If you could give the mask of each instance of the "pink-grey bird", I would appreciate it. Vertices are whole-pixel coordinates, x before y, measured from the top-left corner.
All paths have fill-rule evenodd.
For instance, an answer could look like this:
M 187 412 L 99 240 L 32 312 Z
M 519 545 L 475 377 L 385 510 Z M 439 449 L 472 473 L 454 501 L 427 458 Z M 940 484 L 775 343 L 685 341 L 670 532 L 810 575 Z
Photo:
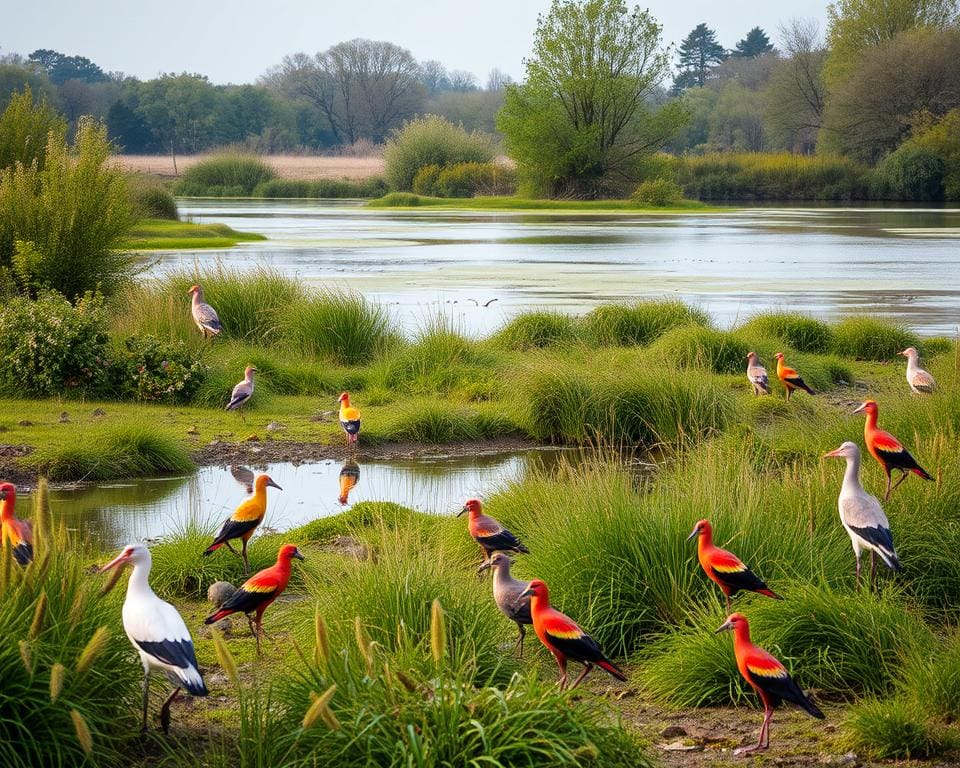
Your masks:
M 920 367 L 918 362 L 919 356 L 917 349 L 913 347 L 909 347 L 898 354 L 907 358 L 906 379 L 908 384 L 913 392 L 917 394 L 930 394 L 936 391 L 937 386 L 934 377 L 927 371 Z
M 254 375 L 257 371 L 256 367 L 249 365 L 245 369 L 244 379 L 235 386 L 232 391 L 231 398 L 225 409 L 226 410 L 240 410 L 251 398 L 254 392 Z
M 761 363 L 756 353 L 751 351 L 747 356 L 747 367 L 746 371 L 747 377 L 752 386 L 756 395 L 770 394 L 768 375 L 766 370 Z
M 204 338 L 217 336 L 222 330 L 221 322 L 214 308 L 205 302 L 203 290 L 199 284 L 191 286 L 188 292 L 192 297 L 191 302 L 191 313 L 194 321 L 198 328 L 203 333 Z
M 518 580 L 511 576 L 510 570 L 513 560 L 503 552 L 496 552 L 479 567 L 478 571 L 493 569 L 493 594 L 495 603 L 502 614 L 517 624 L 519 634 L 516 646 L 517 654 L 522 658 L 525 633 L 525 625 L 532 625 L 530 602 L 530 596 L 522 597 L 523 593 L 528 589 L 530 582 Z

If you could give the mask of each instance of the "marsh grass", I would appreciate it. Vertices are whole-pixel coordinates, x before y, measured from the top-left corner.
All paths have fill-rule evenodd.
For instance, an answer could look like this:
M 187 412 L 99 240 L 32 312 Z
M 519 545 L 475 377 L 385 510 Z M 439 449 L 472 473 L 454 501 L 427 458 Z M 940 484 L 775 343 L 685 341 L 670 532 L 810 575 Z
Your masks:
M 425 398 L 404 401 L 393 409 L 382 424 L 364 434 L 376 440 L 401 441 L 429 444 L 439 444 L 477 440 L 502 436 L 519 430 L 507 416 L 491 408 L 462 405 Z
M 776 338 L 791 348 L 801 352 L 818 353 L 827 353 L 833 346 L 833 332 L 831 326 L 824 322 L 804 314 L 791 312 L 760 313 L 737 328 L 744 333 Z
M 271 181 L 276 175 L 269 165 L 258 156 L 234 151 L 226 151 L 214 155 L 189 167 L 175 187 L 177 194 L 187 196 L 224 197 L 241 197 L 250 196 L 258 185 Z
M 678 326 L 691 324 L 705 326 L 710 326 L 710 317 L 703 311 L 677 300 L 650 300 L 631 304 L 612 304 L 599 306 L 586 315 L 583 320 L 589 337 L 595 344 L 628 346 L 648 344 L 667 331 Z
M 493 342 L 508 349 L 521 351 L 546 348 L 577 343 L 581 337 L 579 321 L 567 314 L 555 311 L 534 311 L 521 314 L 506 323 L 492 338 Z
M 949 743 L 942 732 L 926 720 L 921 710 L 910 702 L 900 698 L 870 698 L 856 704 L 852 708 L 844 725 L 844 739 L 850 747 L 875 759 L 905 759 L 929 757 L 942 751 Z
M 931 654 L 922 648 L 908 656 L 901 672 L 899 684 L 903 697 L 927 716 L 940 719 L 947 722 L 956 722 L 960 717 L 960 632 L 953 630 L 950 635 L 939 641 Z
M 364 179 L 318 179 L 314 180 L 296 179 L 274 179 L 260 183 L 254 188 L 252 196 L 266 198 L 338 199 L 374 198 L 381 197 L 388 192 L 388 185 L 382 176 L 372 176 Z
M 740 373 L 745 370 L 747 353 L 751 351 L 747 342 L 736 334 L 697 325 L 689 325 L 675 328 L 662 335 L 652 346 L 650 352 L 658 356 L 665 362 L 682 369 L 689 368 L 703 368 L 718 373 Z
M 870 316 L 852 316 L 842 320 L 833 327 L 833 351 L 842 356 L 858 359 L 882 361 L 896 360 L 899 352 L 910 346 L 920 347 L 919 337 L 900 324 Z

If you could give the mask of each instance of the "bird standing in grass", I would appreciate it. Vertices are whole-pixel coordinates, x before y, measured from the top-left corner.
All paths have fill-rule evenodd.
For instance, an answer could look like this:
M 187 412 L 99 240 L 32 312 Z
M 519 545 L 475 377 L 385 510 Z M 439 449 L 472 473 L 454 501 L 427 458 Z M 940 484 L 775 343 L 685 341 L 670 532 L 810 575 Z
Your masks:
M 361 417 L 359 409 L 351 405 L 349 393 L 343 392 L 339 399 L 340 406 L 339 411 L 339 419 L 341 426 L 345 432 L 347 443 L 352 444 L 358 442 L 361 425 Z
M 883 501 L 888 501 L 893 490 L 900 485 L 911 472 L 926 480 L 934 479 L 926 470 L 922 468 L 901 443 L 891 433 L 878 428 L 878 404 L 872 400 L 868 400 L 855 409 L 854 414 L 862 412 L 866 414 L 864 433 L 866 447 L 883 469 L 886 476 L 886 489 Z M 891 475 L 894 469 L 900 470 L 901 475 L 896 484 L 891 485 L 892 480 Z
M 231 398 L 224 410 L 238 410 L 244 419 L 242 408 L 251 398 L 254 392 L 254 375 L 257 371 L 256 367 L 249 365 L 245 368 L 244 377 L 233 389 L 231 394 Z
M 917 394 L 930 394 L 936 391 L 937 386 L 934 377 L 927 371 L 921 368 L 918 363 L 919 354 L 916 348 L 909 347 L 898 354 L 907 358 L 906 379 L 908 384 L 913 392 Z
M 205 619 L 205 624 L 212 624 L 231 614 L 239 612 L 246 614 L 252 633 L 256 639 L 258 655 L 261 650 L 262 618 L 266 609 L 286 589 L 291 573 L 291 563 L 293 558 L 305 560 L 295 545 L 285 544 L 280 547 L 275 565 L 260 571 L 245 582 L 237 590 L 224 604 Z
M 525 625 L 532 624 L 530 597 L 521 597 L 531 583 L 511 578 L 510 569 L 513 562 L 508 555 L 501 552 L 496 552 L 478 568 L 479 572 L 489 569 L 493 569 L 493 594 L 496 605 L 503 615 L 517 624 L 519 634 L 516 646 L 518 656 L 522 658 L 525 633 Z
M 247 554 L 247 543 L 263 520 L 267 505 L 267 486 L 282 490 L 267 474 L 261 474 L 255 478 L 252 485 L 247 489 L 253 493 L 239 505 L 230 517 L 225 520 L 216 538 L 202 555 L 207 556 L 223 546 L 243 559 L 245 574 L 249 572 L 249 564 Z M 229 541 L 241 538 L 243 550 L 238 554 Z
M 26 566 L 32 561 L 34 556 L 32 526 L 30 522 L 17 518 L 15 514 L 16 488 L 13 483 L 3 482 L 0 486 L 0 548 L 9 540 L 13 557 L 19 565 Z
M 192 296 L 191 303 L 191 313 L 194 321 L 198 328 L 203 334 L 204 338 L 217 336 L 221 332 L 222 328 L 218 315 L 214 308 L 205 302 L 202 288 L 199 284 L 191 286 L 188 292 Z
M 734 631 L 734 652 L 739 671 L 750 686 L 756 691 L 764 706 L 764 717 L 758 742 L 755 746 L 739 748 L 733 753 L 739 755 L 767 749 L 769 745 L 769 727 L 774 708 L 784 701 L 794 703 L 815 718 L 824 719 L 824 715 L 791 678 L 783 664 L 770 653 L 751 643 L 748 620 L 741 614 L 735 613 L 728 616 L 727 621 L 717 629 L 716 633 Z
M 731 611 L 731 599 L 740 591 L 752 591 L 776 599 L 783 598 L 774 592 L 737 557 L 730 552 L 714 545 L 712 527 L 708 520 L 699 520 L 687 540 L 698 537 L 698 560 L 706 575 L 717 584 L 725 595 L 727 612 Z
M 774 355 L 777 362 L 776 375 L 786 389 L 786 399 L 789 400 L 794 389 L 801 389 L 812 395 L 816 394 L 804 381 L 800 376 L 796 370 L 786 365 L 783 353 L 778 352 Z
M 751 351 L 747 356 L 747 377 L 754 389 L 755 395 L 770 394 L 768 375 L 766 370 L 761 363 L 756 353 Z
M 339 505 L 347 505 L 349 494 L 359 481 L 360 473 L 360 468 L 356 461 L 348 459 L 343 464 L 339 474 L 339 484 L 340 494 L 338 498 Z
M 861 454 L 859 447 L 853 442 L 847 441 L 834 451 L 828 452 L 824 456 L 846 459 L 846 469 L 838 501 L 838 505 L 841 521 L 851 540 L 856 558 L 856 587 L 860 589 L 861 557 L 862 550 L 869 550 L 871 556 L 870 591 L 874 588 L 877 554 L 886 566 L 896 572 L 902 570 L 896 553 L 888 520 L 878 500 L 864 490 L 859 481 Z
M 139 653 L 144 670 L 142 713 L 142 731 L 147 732 L 147 719 L 150 675 L 153 670 L 161 671 L 175 687 L 173 692 L 163 703 L 160 714 L 160 723 L 165 734 L 169 731 L 170 707 L 182 687 L 192 696 L 207 696 L 207 690 L 198 667 L 191 636 L 181 616 L 175 607 L 157 597 L 149 585 L 148 580 L 152 562 L 149 550 L 142 543 L 125 547 L 118 557 L 100 569 L 100 574 L 132 562 L 133 568 L 122 610 L 123 627 L 131 643 Z
M 483 561 L 488 560 L 495 551 L 510 552 L 529 553 L 528 549 L 508 530 L 493 518 L 482 513 L 482 503 L 477 499 L 469 499 L 457 515 L 458 517 L 468 512 L 468 529 L 470 534 L 483 550 Z
M 576 688 L 594 666 L 599 666 L 616 679 L 625 682 L 628 678 L 617 666 L 604 655 L 597 643 L 578 626 L 573 620 L 550 606 L 548 587 L 542 580 L 534 579 L 520 597 L 530 597 L 532 624 L 539 639 L 554 656 L 560 671 L 559 686 L 561 690 L 565 689 L 568 680 L 567 661 L 571 659 L 584 665 L 584 669 L 573 683 L 570 689 Z

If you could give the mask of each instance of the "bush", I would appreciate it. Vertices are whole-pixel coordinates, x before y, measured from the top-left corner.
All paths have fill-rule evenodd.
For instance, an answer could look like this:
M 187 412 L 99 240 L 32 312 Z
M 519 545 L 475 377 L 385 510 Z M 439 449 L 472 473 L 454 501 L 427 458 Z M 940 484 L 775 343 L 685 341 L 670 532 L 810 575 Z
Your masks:
M 579 339 L 578 322 L 571 316 L 561 312 L 549 311 L 533 311 L 521 314 L 512 319 L 495 334 L 493 339 L 497 344 L 507 348 L 521 351 L 532 349 L 545 348 L 563 344 L 572 344 Z
M 35 104 L 30 86 L 25 86 L 23 91 L 11 94 L 6 108 L 0 116 L 0 170 L 14 167 L 17 162 L 28 168 L 36 161 L 38 170 L 42 170 L 45 164 L 48 142 L 51 138 L 56 143 L 64 143 L 67 129 L 66 121 L 43 100 Z
M 256 187 L 274 179 L 275 174 L 271 167 L 258 156 L 234 151 L 228 151 L 217 154 L 194 165 L 187 169 L 176 187 L 177 194 L 188 196 L 231 197 L 247 197 L 252 195 Z
M 638 205 L 645 205 L 657 207 L 665 207 L 681 201 L 683 197 L 683 191 L 677 183 L 663 177 L 644 181 L 636 187 L 631 196 L 631 200 Z
M 941 745 L 938 736 L 931 728 L 917 707 L 901 699 L 869 699 L 854 705 L 844 726 L 846 740 L 851 748 L 877 759 L 913 758 L 930 756 L 940 751 Z
M 384 151 L 386 180 L 392 190 L 410 191 L 417 171 L 424 166 L 435 165 L 442 167 L 463 163 L 489 163 L 495 158 L 495 151 L 490 138 L 476 132 L 471 133 L 439 116 L 430 115 L 404 123 L 403 127 L 395 132 L 387 143 Z
M 411 186 L 412 192 L 418 195 L 431 196 L 437 196 L 436 183 L 441 171 L 441 166 L 434 164 L 429 164 L 418 169 L 413 179 Z
M 703 367 L 718 373 L 742 373 L 746 366 L 746 357 L 751 348 L 736 334 L 694 325 L 677 327 L 665 333 L 651 347 L 651 353 L 659 355 L 664 361 L 681 368 Z
M 141 174 L 132 174 L 127 177 L 127 185 L 130 193 L 132 207 L 137 218 L 146 218 L 161 219 L 177 221 L 179 217 L 174 196 L 163 184 L 158 177 Z
M 852 316 L 844 319 L 834 326 L 833 350 L 842 356 L 868 360 L 887 361 L 895 360 L 898 353 L 910 346 L 920 347 L 920 338 L 900 324 L 869 316 Z
M 743 332 L 779 338 L 788 346 L 801 352 L 822 353 L 829 351 L 833 342 L 833 332 L 828 324 L 803 314 L 787 312 L 761 314 L 753 318 L 739 328 Z
M 947 200 L 960 200 L 960 108 L 956 108 L 947 113 L 938 121 L 916 133 L 907 143 L 934 153 L 944 162 L 944 195 Z
M 340 179 L 298 180 L 278 179 L 258 183 L 252 193 L 252 197 L 275 198 L 337 199 L 368 198 L 380 197 L 388 192 L 386 181 L 381 177 L 375 176 L 360 180 Z
M 597 344 L 608 345 L 645 345 L 672 328 L 685 324 L 710 325 L 710 318 L 706 313 L 677 300 L 647 300 L 631 305 L 621 304 L 603 305 L 592 310 L 584 319 L 587 330 Z
M 43 291 L 35 301 L 24 297 L 13 298 L 0 308 L 0 358 L 5 362 L 0 368 L 0 389 L 6 392 L 41 397 L 72 390 L 95 391 L 107 383 L 107 314 L 101 297 L 85 296 L 74 306 L 61 295 L 52 291 Z
M 125 340 L 122 351 L 113 355 L 111 375 L 119 395 L 145 402 L 159 402 L 182 403 L 189 402 L 202 383 L 205 370 L 198 353 L 190 351 L 182 342 L 163 342 L 152 336 L 131 336 Z
M 515 172 L 511 169 L 495 163 L 464 162 L 446 166 L 441 169 L 435 180 L 433 194 L 449 198 L 466 198 L 481 195 L 510 195 L 516 191 Z
M 929 149 L 907 143 L 891 153 L 880 162 L 875 171 L 877 196 L 886 199 L 914 201 L 931 201 L 942 200 L 944 196 L 944 179 L 946 168 L 943 159 Z

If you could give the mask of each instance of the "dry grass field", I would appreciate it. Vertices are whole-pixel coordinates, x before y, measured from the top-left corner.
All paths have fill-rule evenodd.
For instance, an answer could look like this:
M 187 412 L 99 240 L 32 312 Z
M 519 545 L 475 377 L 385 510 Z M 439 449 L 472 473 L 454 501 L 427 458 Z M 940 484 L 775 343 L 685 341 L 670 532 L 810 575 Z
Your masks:
M 323 156 L 271 155 L 263 157 L 282 179 L 310 180 L 321 179 L 341 179 L 360 180 L 383 173 L 385 163 L 381 157 L 345 157 Z M 172 158 L 167 155 L 116 155 L 113 160 L 126 170 L 153 174 L 171 178 L 176 176 Z M 177 156 L 176 167 L 181 174 L 189 167 L 211 156 L 207 154 Z

